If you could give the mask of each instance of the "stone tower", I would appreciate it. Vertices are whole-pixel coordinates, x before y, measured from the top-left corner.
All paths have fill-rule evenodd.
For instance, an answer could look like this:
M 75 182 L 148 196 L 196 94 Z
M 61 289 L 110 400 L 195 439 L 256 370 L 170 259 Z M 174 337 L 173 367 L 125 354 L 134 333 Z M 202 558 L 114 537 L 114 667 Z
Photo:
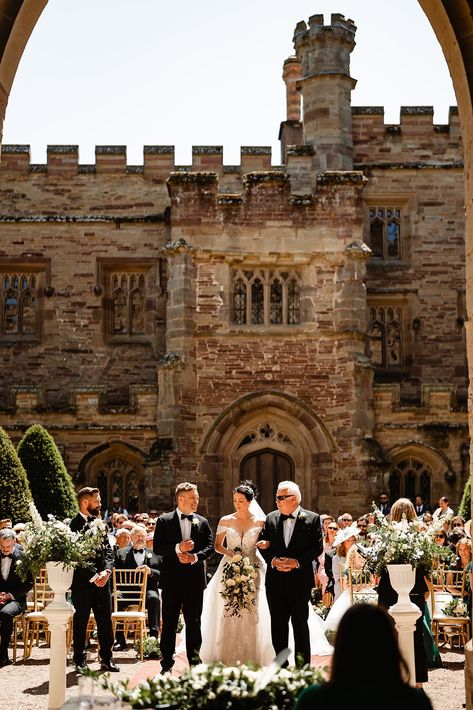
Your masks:
M 356 28 L 353 22 L 339 14 L 332 14 L 330 26 L 324 26 L 323 15 L 315 15 L 309 18 L 308 25 L 303 20 L 297 24 L 294 36 L 294 44 L 296 55 L 302 65 L 302 76 L 298 83 L 303 98 L 303 131 L 305 145 L 312 145 L 315 151 L 315 167 L 317 171 L 334 170 L 353 170 L 353 148 L 351 106 L 351 93 L 356 83 L 350 76 L 350 54 L 355 45 L 355 36 Z

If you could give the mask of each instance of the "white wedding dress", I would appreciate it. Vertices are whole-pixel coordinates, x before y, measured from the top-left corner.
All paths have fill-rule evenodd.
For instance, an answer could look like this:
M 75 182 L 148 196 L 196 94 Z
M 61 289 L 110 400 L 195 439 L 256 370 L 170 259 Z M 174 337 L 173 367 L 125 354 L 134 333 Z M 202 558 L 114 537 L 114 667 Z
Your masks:
M 245 663 L 251 660 L 258 665 L 266 665 L 274 660 L 275 655 L 271 640 L 271 621 L 264 586 L 266 564 L 256 547 L 261 527 L 255 527 L 242 534 L 232 528 L 219 526 L 216 534 L 226 533 L 226 544 L 229 549 L 241 548 L 243 556 L 248 556 L 252 564 L 257 564 L 258 576 L 256 580 L 257 594 L 256 605 L 250 610 L 241 610 L 241 616 L 230 616 L 225 613 L 224 600 L 220 594 L 221 588 L 223 567 L 229 560 L 229 556 L 223 556 L 215 573 L 205 591 L 201 624 L 203 641 L 200 651 L 200 656 L 204 664 L 219 661 L 231 666 L 238 662 Z M 333 651 L 325 636 L 322 621 L 309 604 L 309 624 L 312 655 L 330 655 Z M 291 624 L 289 645 L 293 650 L 294 644 Z M 288 662 L 293 662 L 292 652 Z

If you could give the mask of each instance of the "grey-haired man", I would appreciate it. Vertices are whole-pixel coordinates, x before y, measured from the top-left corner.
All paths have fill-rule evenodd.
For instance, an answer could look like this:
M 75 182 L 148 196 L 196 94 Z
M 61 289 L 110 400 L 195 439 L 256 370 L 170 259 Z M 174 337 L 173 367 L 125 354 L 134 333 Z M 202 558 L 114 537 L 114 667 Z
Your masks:
M 5 528 L 0 531 L 0 660 L 0 668 L 10 665 L 11 661 L 7 655 L 13 629 L 14 617 L 20 614 L 26 607 L 26 595 L 33 585 L 33 579 L 30 574 L 25 581 L 21 581 L 16 570 L 17 565 L 23 553 L 20 547 L 16 545 L 16 535 L 13 529 Z

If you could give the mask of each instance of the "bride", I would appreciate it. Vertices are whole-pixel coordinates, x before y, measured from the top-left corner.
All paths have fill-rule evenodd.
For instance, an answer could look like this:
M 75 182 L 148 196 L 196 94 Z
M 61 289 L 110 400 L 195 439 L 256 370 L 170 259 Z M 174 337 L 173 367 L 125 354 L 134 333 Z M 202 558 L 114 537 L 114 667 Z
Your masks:
M 216 532 L 215 549 L 222 555 L 222 559 L 204 594 L 202 618 L 202 644 L 199 655 L 204 663 L 219 661 L 231 666 L 238 662 L 252 661 L 259 665 L 266 665 L 273 660 L 275 655 L 271 640 L 271 622 L 264 587 L 266 564 L 257 548 L 269 543 L 257 542 L 266 516 L 256 501 L 254 484 L 250 481 L 244 481 L 233 490 L 233 501 L 235 512 L 220 519 Z M 240 616 L 233 616 L 225 610 L 224 600 L 221 595 L 223 570 L 225 565 L 230 562 L 237 548 L 256 568 L 256 604 L 249 609 L 240 609 Z M 322 622 L 309 605 L 312 614 L 308 614 L 312 655 L 329 655 L 333 650 L 326 640 L 322 627 Z
M 255 499 L 255 489 L 251 482 L 245 481 L 234 489 L 233 496 L 234 513 L 221 518 L 216 531 L 215 550 L 221 554 L 222 558 L 216 571 L 205 591 L 202 616 L 202 644 L 199 655 L 204 663 L 219 661 L 232 666 L 238 661 L 243 662 L 252 661 L 259 665 L 264 665 L 272 661 L 275 656 L 271 641 L 269 611 L 264 592 L 264 574 L 266 565 L 257 548 L 258 538 L 264 523 L 264 515 Z M 223 569 L 238 550 L 243 556 L 247 556 L 257 570 L 256 587 L 256 604 L 249 609 L 240 609 L 240 616 L 233 616 L 225 611 L 224 600 L 221 594 Z

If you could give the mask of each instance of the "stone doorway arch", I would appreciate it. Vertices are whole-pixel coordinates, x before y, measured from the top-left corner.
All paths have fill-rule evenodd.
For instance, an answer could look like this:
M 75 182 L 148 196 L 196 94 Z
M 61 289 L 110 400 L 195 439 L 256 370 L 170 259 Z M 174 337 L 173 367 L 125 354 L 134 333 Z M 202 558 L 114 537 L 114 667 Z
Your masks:
M 117 495 L 121 498 L 122 504 L 130 513 L 137 512 L 145 509 L 144 468 L 144 455 L 135 448 L 121 442 L 112 442 L 98 447 L 87 453 L 79 466 L 79 476 L 82 486 L 90 486 L 99 488 L 101 492 L 103 512 L 109 507 L 113 496 Z
M 201 460 L 200 468 L 202 475 L 209 483 L 214 496 L 210 512 L 218 516 L 227 513 L 231 510 L 232 489 L 239 483 L 241 464 L 249 455 L 266 450 L 281 454 L 293 462 L 294 478 L 301 488 L 304 503 L 308 508 L 316 509 L 319 491 L 331 477 L 335 447 L 331 434 L 320 419 L 299 399 L 282 392 L 272 391 L 251 393 L 239 399 L 229 406 L 209 427 L 200 446 Z

